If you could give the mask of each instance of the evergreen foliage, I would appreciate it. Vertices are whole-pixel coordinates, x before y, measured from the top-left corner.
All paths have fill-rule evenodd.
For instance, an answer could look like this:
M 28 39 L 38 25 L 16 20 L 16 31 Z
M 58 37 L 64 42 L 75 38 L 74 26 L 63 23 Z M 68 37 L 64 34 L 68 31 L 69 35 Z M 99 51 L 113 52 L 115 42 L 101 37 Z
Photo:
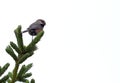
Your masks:
M 8 74 L 3 76 L 4 72 L 7 70 L 10 65 L 11 64 L 7 63 L 2 67 L 0 65 L 0 83 L 14 83 L 18 81 L 25 83 L 35 83 L 35 80 L 34 79 L 28 80 L 29 77 L 32 76 L 32 73 L 28 71 L 32 68 L 32 63 L 28 64 L 29 65 L 21 64 L 24 62 L 30 57 L 33 55 L 35 50 L 37 50 L 36 44 L 39 42 L 44 33 L 44 31 L 39 32 L 35 38 L 27 45 L 29 46 L 25 46 L 23 40 L 21 29 L 21 28 L 20 24 L 17 29 L 14 30 L 15 35 L 17 40 L 17 44 L 15 44 L 15 43 L 11 41 L 10 43 L 11 44 L 7 46 L 5 50 L 6 50 L 6 51 L 10 56 L 11 57 L 12 57 L 15 62 L 15 68 L 14 66 L 13 71 L 9 72 Z M 20 65 L 22 65 L 21 67 L 20 69 Z

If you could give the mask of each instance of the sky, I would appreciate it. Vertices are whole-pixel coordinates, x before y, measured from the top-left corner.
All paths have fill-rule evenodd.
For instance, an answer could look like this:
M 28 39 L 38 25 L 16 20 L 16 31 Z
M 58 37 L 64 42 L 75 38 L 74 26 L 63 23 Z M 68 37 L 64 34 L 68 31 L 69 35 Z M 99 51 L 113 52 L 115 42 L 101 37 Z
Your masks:
M 33 67 L 30 71 L 32 72 L 32 76 L 36 81 L 36 83 L 120 83 L 120 26 L 120 0 L 0 0 L 0 27 L 1 25 L 0 36 L 1 39 L 0 44 L 0 65 L 2 66 L 9 61 L 10 65 L 9 70 L 11 70 L 14 66 L 14 62 L 12 59 L 5 51 L 6 46 L 9 45 L 9 42 L 12 41 L 16 43 L 16 39 L 14 34 L 14 30 L 16 29 L 18 25 L 22 25 L 22 30 L 25 30 L 32 23 L 38 19 L 43 19 L 46 21 L 46 25 L 44 28 L 45 33 L 41 40 L 37 45 L 39 49 L 35 53 L 34 55 L 27 60 L 24 64 L 33 63 Z M 31 40 L 31 36 L 26 32 L 23 36 L 24 43 L 27 45 Z

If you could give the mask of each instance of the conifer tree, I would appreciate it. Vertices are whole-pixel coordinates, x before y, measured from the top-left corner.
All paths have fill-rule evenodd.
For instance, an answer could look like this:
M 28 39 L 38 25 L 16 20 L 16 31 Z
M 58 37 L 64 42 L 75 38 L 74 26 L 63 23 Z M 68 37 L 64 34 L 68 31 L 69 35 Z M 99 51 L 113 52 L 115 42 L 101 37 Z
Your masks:
M 18 81 L 25 83 L 35 83 L 35 80 L 34 79 L 28 80 L 29 77 L 32 76 L 32 73 L 28 71 L 31 69 L 33 63 L 30 63 L 26 65 L 27 64 L 23 64 L 27 59 L 33 55 L 35 50 L 37 50 L 37 46 L 36 45 L 40 40 L 42 37 L 44 33 L 44 31 L 39 32 L 36 36 L 27 46 L 25 45 L 24 44 L 21 30 L 21 26 L 19 25 L 17 29 L 14 30 L 15 36 L 16 36 L 17 44 L 15 44 L 15 43 L 11 41 L 9 45 L 7 46 L 5 50 L 6 50 L 6 51 L 14 61 L 15 63 L 15 67 L 14 65 L 13 71 L 9 71 L 8 74 L 3 76 L 4 72 L 7 70 L 10 65 L 10 63 L 6 63 L 2 68 L 0 65 L 0 83 L 14 83 Z

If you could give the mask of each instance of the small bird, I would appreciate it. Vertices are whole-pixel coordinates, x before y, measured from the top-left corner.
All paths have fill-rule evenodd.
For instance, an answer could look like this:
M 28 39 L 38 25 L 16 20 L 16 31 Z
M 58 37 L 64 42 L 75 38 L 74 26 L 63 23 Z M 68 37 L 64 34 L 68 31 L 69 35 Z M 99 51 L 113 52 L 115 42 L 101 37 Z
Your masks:
M 22 33 L 28 32 L 31 36 L 34 36 L 38 34 L 36 33 L 38 33 L 43 30 L 43 29 L 46 24 L 46 22 L 44 20 L 40 19 L 37 20 L 28 27 L 27 30 L 23 31 Z

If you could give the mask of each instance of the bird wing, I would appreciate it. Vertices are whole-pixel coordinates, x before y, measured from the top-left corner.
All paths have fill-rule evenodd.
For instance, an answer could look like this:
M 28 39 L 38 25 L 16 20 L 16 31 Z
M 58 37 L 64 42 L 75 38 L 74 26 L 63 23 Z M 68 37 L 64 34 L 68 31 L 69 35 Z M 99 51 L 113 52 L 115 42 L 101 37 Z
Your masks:
M 28 29 L 39 29 L 42 28 L 40 29 L 44 28 L 39 24 L 31 24 Z

